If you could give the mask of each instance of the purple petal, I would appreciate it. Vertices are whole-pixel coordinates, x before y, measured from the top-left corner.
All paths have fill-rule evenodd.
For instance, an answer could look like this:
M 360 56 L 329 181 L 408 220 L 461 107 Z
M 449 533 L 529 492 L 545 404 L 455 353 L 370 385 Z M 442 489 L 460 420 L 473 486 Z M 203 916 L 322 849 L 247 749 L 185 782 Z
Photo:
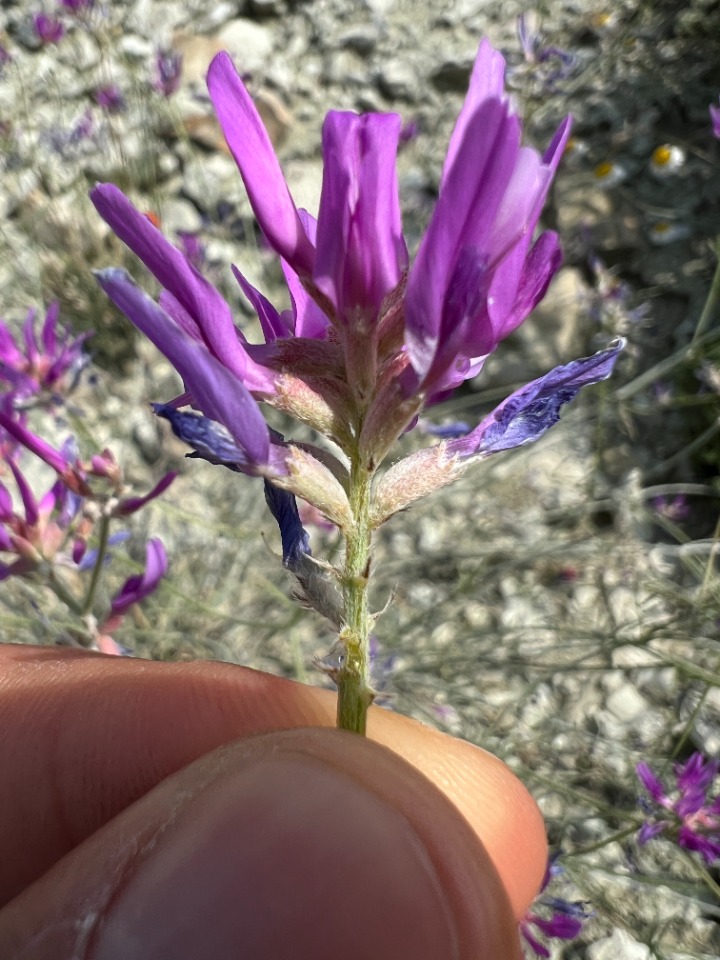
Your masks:
M 54 469 L 60 476 L 67 477 L 71 471 L 71 465 L 50 445 L 32 432 L 23 424 L 9 416 L 0 409 L 0 426 L 24 447 L 36 455 Z
M 548 919 L 533 915 L 532 920 L 533 925 L 548 937 L 568 940 L 576 938 L 582 929 L 583 921 L 562 913 L 557 913 L 552 918 Z
M 37 501 L 29 484 L 17 465 L 12 459 L 7 463 L 12 472 L 22 499 L 27 522 L 31 527 L 38 523 L 39 516 L 39 507 Z
M 504 96 L 505 61 L 501 54 L 493 49 L 487 39 L 483 39 L 479 47 L 470 78 L 468 91 L 463 106 L 455 124 L 448 148 L 444 165 L 441 183 L 445 181 L 454 164 L 467 130 L 468 124 L 480 106 L 489 99 L 503 100 Z
M 152 407 L 156 414 L 168 420 L 174 433 L 180 440 L 193 448 L 194 452 L 191 456 L 196 456 L 214 464 L 253 474 L 255 464 L 249 461 L 245 449 L 239 446 L 224 426 L 216 421 L 195 413 L 183 412 L 167 404 L 153 403 Z
M 13 368 L 25 360 L 23 355 L 19 350 L 11 333 L 7 325 L 0 321 L 0 359 Z
M 242 176 L 255 216 L 270 245 L 281 256 L 302 276 L 311 276 L 314 260 L 314 249 L 305 231 L 289 191 L 273 148 L 261 119 L 228 54 L 222 51 L 213 59 L 208 72 L 208 88 L 221 128 Z
M 295 336 L 313 339 L 325 339 L 330 322 L 327 315 L 307 292 L 300 277 L 287 262 L 281 258 L 281 265 L 293 306 L 294 320 L 294 326 L 293 331 Z M 311 243 L 315 246 L 317 231 L 317 221 L 310 213 L 301 207 L 298 212 L 304 228 Z
M 144 214 L 140 213 L 116 186 L 109 184 L 100 184 L 91 191 L 90 196 L 97 210 L 118 236 L 145 264 L 164 288 L 172 294 L 196 324 L 211 352 L 246 384 L 249 389 L 268 390 L 268 376 L 265 370 L 250 359 L 241 341 L 241 335 L 234 325 L 230 309 L 221 295 L 189 262 L 182 252 L 172 245 Z
M 473 343 L 473 352 L 479 355 L 490 351 L 486 348 L 505 338 L 521 324 L 543 298 L 551 281 L 562 264 L 562 255 L 557 234 L 551 231 L 545 231 L 540 236 L 527 253 L 524 245 L 519 244 L 499 267 L 494 276 L 490 291 L 488 312 L 493 330 L 491 340 Z M 504 291 L 513 290 L 512 301 L 503 290 L 503 283 L 507 284 Z
M 110 298 L 163 353 L 178 371 L 200 409 L 209 417 L 222 423 L 245 451 L 249 462 L 260 466 L 268 463 L 269 445 L 268 428 L 256 403 L 241 381 L 203 347 L 179 330 L 167 314 L 144 291 L 137 287 L 125 271 L 110 269 L 96 273 L 98 281 Z
M 658 836 L 666 830 L 669 825 L 666 821 L 659 821 L 661 822 L 649 823 L 644 823 L 638 832 L 637 840 L 640 845 L 644 845 L 650 840 Z
M 720 108 L 710 104 L 709 110 L 713 135 L 716 138 L 720 139 Z
M 291 334 L 280 315 L 270 302 L 251 284 L 246 279 L 235 265 L 231 265 L 232 271 L 243 292 L 256 312 L 261 325 L 266 342 L 269 343 L 279 338 L 285 338 Z
M 162 543 L 159 539 L 155 538 L 148 542 L 146 549 L 146 560 L 144 572 L 140 575 L 136 575 L 127 579 L 111 604 L 111 611 L 114 616 L 123 615 L 132 605 L 141 601 L 153 592 L 157 587 L 159 582 L 166 574 L 168 567 L 168 562 L 166 552 Z
M 702 753 L 696 752 L 688 760 L 685 764 L 678 764 L 675 768 L 678 786 L 681 791 L 694 790 L 705 792 L 712 783 L 720 770 L 720 761 L 707 759 Z
M 461 252 L 472 249 L 478 261 L 494 266 L 497 252 L 489 249 L 489 234 L 518 156 L 520 134 L 518 118 L 509 116 L 507 106 L 496 99 L 482 104 L 469 120 L 456 157 L 444 182 L 429 226 L 420 244 L 416 258 L 409 275 L 405 301 L 406 317 L 406 341 L 412 366 L 422 376 L 431 368 L 440 337 L 440 325 L 446 298 L 452 295 L 451 283 Z
M 266 502 L 279 527 L 282 545 L 283 565 L 292 571 L 302 557 L 311 554 L 309 535 L 302 525 L 299 515 L 295 496 L 291 493 L 275 486 L 265 479 L 264 484 Z
M 540 942 L 530 931 L 528 921 L 522 921 L 519 926 L 520 931 L 523 937 L 536 955 L 542 958 L 550 958 L 551 955 L 549 949 Z
M 40 355 L 34 328 L 35 316 L 35 310 L 30 309 L 23 324 L 22 331 L 26 351 L 26 355 L 32 366 L 36 365 Z
M 14 514 L 12 497 L 8 489 L 0 481 L 0 522 L 5 522 L 13 518 Z
M 56 333 L 59 314 L 59 304 L 56 300 L 48 308 L 42 330 L 41 338 L 46 354 L 50 356 L 54 356 L 57 349 L 57 338 Z
M 397 284 L 407 264 L 407 252 L 403 238 L 396 168 L 396 156 L 402 118 L 394 114 L 381 115 L 331 111 L 326 117 L 323 127 L 324 174 L 317 227 L 317 250 L 314 277 L 318 287 L 336 307 L 341 319 L 348 323 L 360 312 L 369 324 L 376 318 L 383 299 Z
M 636 765 L 635 770 L 639 780 L 655 802 L 659 804 L 666 798 L 665 790 L 664 786 L 660 780 L 646 763 L 641 762 Z
M 699 833 L 687 826 L 680 827 L 678 838 L 679 845 L 686 849 L 693 851 L 698 852 L 709 865 L 713 865 L 718 860 L 720 860 L 720 836 L 716 839 Z
M 479 456 L 486 457 L 498 452 L 533 442 L 538 439 L 559 420 L 561 408 L 575 397 L 582 388 L 608 378 L 625 341 L 618 340 L 615 345 L 590 357 L 580 359 L 556 368 L 544 376 L 519 389 L 483 420 L 477 428 L 465 437 L 447 443 L 447 456 Z
M 114 511 L 114 515 L 119 516 L 128 516 L 138 511 L 148 503 L 158 497 L 168 489 L 177 476 L 176 472 L 170 471 L 165 474 L 146 496 L 129 498 L 122 500 Z

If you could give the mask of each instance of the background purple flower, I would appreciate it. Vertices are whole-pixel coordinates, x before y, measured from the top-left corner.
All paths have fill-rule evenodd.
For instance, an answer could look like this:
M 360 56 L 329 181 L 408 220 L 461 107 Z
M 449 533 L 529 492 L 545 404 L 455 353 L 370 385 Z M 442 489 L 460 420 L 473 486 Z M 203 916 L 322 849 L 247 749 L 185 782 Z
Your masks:
M 683 764 L 675 764 L 673 768 L 676 788 L 668 790 L 645 762 L 637 764 L 636 772 L 640 781 L 652 800 L 652 805 L 643 800 L 641 804 L 646 814 L 646 820 L 638 834 L 638 842 L 643 844 L 661 834 L 672 834 L 681 847 L 698 853 L 708 864 L 713 865 L 720 859 L 720 794 L 711 795 L 711 790 L 720 770 L 720 760 L 706 758 L 700 753 L 695 753 Z
M 46 45 L 56 44 L 62 39 L 65 34 L 65 29 L 62 23 L 58 19 L 45 14 L 41 12 L 33 15 L 33 24 L 36 35 L 41 42 Z
M 720 106 L 716 106 L 712 104 L 708 107 L 711 120 L 712 131 L 714 138 L 720 139 Z

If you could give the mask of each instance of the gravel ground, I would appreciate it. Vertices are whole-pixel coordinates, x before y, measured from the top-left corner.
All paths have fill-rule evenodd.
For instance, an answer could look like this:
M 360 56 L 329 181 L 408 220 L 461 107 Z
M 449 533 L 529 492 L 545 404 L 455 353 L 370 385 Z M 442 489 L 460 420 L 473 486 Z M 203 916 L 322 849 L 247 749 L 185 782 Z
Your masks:
M 35 298 L 59 296 L 68 321 L 96 328 L 95 353 L 105 369 L 78 391 L 65 418 L 114 451 L 140 489 L 170 464 L 182 472 L 171 492 L 137 521 L 138 557 L 145 534 L 162 536 L 171 558 L 171 578 L 132 629 L 139 653 L 169 658 L 205 656 L 242 662 L 320 683 L 312 664 L 334 641 L 326 626 L 295 606 L 275 554 L 279 548 L 257 484 L 183 457 L 184 449 L 152 417 L 146 404 L 178 393 L 176 375 L 149 345 L 136 340 L 93 288 L 86 269 L 123 259 L 83 197 L 95 179 L 116 180 L 159 217 L 168 236 L 197 232 L 205 245 L 205 269 L 228 297 L 246 328 L 254 323 L 228 275 L 232 261 L 271 296 L 279 290 L 279 273 L 256 236 L 241 182 L 213 119 L 201 78 L 214 51 L 229 48 L 258 100 L 298 204 L 316 209 L 320 185 L 320 128 L 326 109 L 397 110 L 419 130 L 401 152 L 399 164 L 406 234 L 416 242 L 432 206 L 449 132 L 459 109 L 478 40 L 485 35 L 506 54 L 529 140 L 541 147 L 566 112 L 575 116 L 575 136 L 544 219 L 563 237 L 567 262 L 535 318 L 498 350 L 479 380 L 437 412 L 437 420 L 476 420 L 515 385 L 623 334 L 630 342 L 614 383 L 592 390 L 538 446 L 499 458 L 387 524 L 377 542 L 376 606 L 393 598 L 377 629 L 388 705 L 480 743 L 502 756 L 528 782 L 548 819 L 551 840 L 567 852 L 599 848 L 567 862 L 569 878 L 598 911 L 579 941 L 556 955 L 600 960 L 720 954 L 719 910 L 702 891 L 688 861 L 662 842 L 640 849 L 628 838 L 598 846 L 621 829 L 636 806 L 635 762 L 669 754 L 687 730 L 687 747 L 720 754 L 717 573 L 709 550 L 717 513 L 717 458 L 686 448 L 706 428 L 699 412 L 664 396 L 661 377 L 635 391 L 634 377 L 690 340 L 714 269 L 709 244 L 719 223 L 718 143 L 710 136 L 707 107 L 720 93 L 720 4 L 627 1 L 608 5 L 557 0 L 538 6 L 542 38 L 533 63 L 523 58 L 515 28 L 521 2 L 373 0 L 348 5 L 339 0 L 220 2 L 141 0 L 96 9 L 57 46 L 38 48 L 25 3 L 4 3 L 0 19 L 13 58 L 0 77 L 4 172 L 0 192 L 0 272 L 7 315 L 18 315 Z M 183 52 L 181 89 L 166 101 L 148 83 L 157 43 Z M 70 137 L 97 89 L 112 82 L 124 92 L 125 108 L 112 115 L 92 105 L 92 136 Z M 651 497 L 691 490 L 691 515 L 684 528 L 650 510 Z M 665 143 L 681 150 L 683 161 L 675 171 L 652 165 L 653 150 Z M 313 530 L 314 554 L 332 559 L 339 552 L 332 531 Z M 46 622 L 26 625 L 27 638 L 52 639 L 53 611 Z M 14 583 L 7 593 L 17 613 L 26 589 Z M 408 451 L 428 442 L 417 430 L 403 442 Z M 717 394 L 706 399 L 717 419 Z M 716 678 L 707 690 L 702 671 Z

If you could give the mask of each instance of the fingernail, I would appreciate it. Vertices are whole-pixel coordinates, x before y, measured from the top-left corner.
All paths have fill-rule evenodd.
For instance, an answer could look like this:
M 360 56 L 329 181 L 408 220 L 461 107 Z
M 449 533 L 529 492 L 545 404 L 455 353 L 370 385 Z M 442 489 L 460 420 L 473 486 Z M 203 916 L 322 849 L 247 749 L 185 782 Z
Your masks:
M 428 853 L 406 816 L 348 775 L 316 757 L 280 756 L 261 759 L 218 779 L 190 803 L 178 802 L 178 814 L 168 808 L 168 823 L 148 849 L 139 854 L 98 928 L 89 955 L 94 960 L 231 960 L 386 960 L 452 960 L 459 952 L 452 913 Z

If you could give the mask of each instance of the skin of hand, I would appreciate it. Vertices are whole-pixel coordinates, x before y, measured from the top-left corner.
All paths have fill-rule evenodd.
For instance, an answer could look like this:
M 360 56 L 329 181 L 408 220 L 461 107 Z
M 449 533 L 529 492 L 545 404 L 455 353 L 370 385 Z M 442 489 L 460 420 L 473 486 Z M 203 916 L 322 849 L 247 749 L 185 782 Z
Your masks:
M 0 956 L 9 960 L 310 960 L 500 960 L 521 957 L 516 925 L 539 888 L 547 857 L 544 825 L 533 799 L 505 765 L 480 749 L 382 709 L 372 708 L 366 738 L 334 730 L 334 694 L 232 665 L 208 662 L 160 663 L 63 649 L 0 645 Z

